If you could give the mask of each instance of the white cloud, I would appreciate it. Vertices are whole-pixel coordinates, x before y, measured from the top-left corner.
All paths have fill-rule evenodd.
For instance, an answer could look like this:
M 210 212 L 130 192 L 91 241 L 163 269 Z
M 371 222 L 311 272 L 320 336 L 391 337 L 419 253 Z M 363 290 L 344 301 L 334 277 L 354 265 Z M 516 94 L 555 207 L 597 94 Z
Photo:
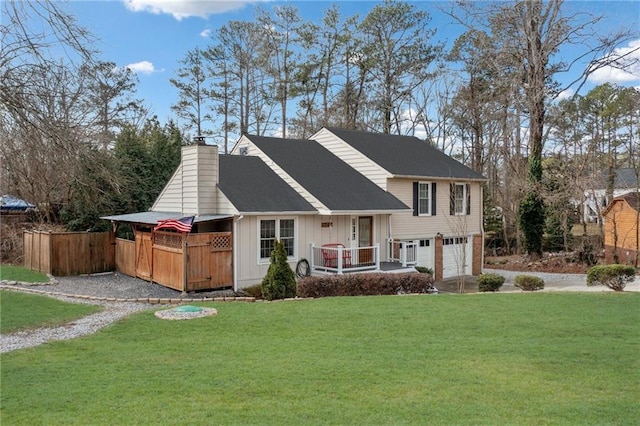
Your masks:
M 627 46 L 615 49 L 610 58 L 618 58 L 615 62 L 617 66 L 606 66 L 595 71 L 588 77 L 588 81 L 597 84 L 608 83 L 625 83 L 629 82 L 640 81 L 640 38 L 629 42 Z
M 246 4 L 255 2 L 257 0 L 218 0 L 214 1 L 202 0 L 123 0 L 126 8 L 134 12 L 147 12 L 155 14 L 169 14 L 179 21 L 185 18 L 192 17 L 206 18 L 210 15 L 215 14 L 222 13 L 233 10 L 242 9 Z
M 161 71 L 163 70 L 156 70 L 152 62 L 146 61 L 140 61 L 140 62 L 129 64 L 124 67 L 127 68 L 136 73 L 141 74 L 151 74 L 155 72 Z
M 204 29 L 200 34 L 201 37 L 205 38 L 209 38 L 212 32 L 211 29 Z
M 576 92 L 572 89 L 567 89 L 562 91 L 556 96 L 555 100 L 559 101 L 571 98 L 575 93 Z

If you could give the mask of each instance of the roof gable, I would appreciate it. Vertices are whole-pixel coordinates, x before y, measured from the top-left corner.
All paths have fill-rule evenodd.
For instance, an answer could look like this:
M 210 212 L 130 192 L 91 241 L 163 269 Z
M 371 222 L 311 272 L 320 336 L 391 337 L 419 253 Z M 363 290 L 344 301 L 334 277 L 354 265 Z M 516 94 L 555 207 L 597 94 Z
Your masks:
M 316 212 L 312 205 L 308 202 L 284 181 L 259 158 L 251 156 L 220 155 L 219 160 L 220 174 L 218 187 L 239 212 Z
M 259 136 L 247 136 L 252 143 L 287 173 L 293 179 L 314 197 L 329 209 L 333 211 L 374 211 L 407 210 L 410 208 L 392 195 L 376 185 L 314 140 L 288 139 L 263 137 Z
M 625 202 L 634 210 L 640 212 L 640 192 L 630 192 L 619 196 L 615 197 L 605 209 L 602 213 L 603 216 L 607 214 L 611 209 L 615 203 L 620 202 Z
M 392 174 L 398 176 L 404 176 L 436 178 L 448 178 L 470 180 L 486 180 L 485 177 L 418 138 L 411 136 L 392 135 L 334 128 L 325 128 L 330 132 L 366 156 Z

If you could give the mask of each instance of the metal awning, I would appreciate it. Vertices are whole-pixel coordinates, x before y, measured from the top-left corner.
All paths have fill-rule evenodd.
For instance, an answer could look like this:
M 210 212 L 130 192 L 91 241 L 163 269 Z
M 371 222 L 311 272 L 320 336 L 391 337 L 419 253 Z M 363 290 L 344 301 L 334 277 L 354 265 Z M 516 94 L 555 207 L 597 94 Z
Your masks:
M 176 219 L 190 215 L 186 215 L 179 212 L 161 212 L 149 211 L 145 212 L 100 217 L 102 219 L 114 222 L 129 223 L 135 224 L 156 225 L 159 220 Z M 230 214 L 211 214 L 205 215 L 195 216 L 194 223 L 199 223 L 231 218 L 234 216 Z

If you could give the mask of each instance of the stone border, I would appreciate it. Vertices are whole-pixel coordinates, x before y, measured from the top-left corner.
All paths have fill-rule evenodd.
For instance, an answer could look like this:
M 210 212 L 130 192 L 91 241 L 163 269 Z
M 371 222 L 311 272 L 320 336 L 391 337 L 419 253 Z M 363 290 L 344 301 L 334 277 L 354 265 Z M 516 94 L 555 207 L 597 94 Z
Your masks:
M 158 318 L 168 320 L 186 320 L 200 318 L 204 317 L 217 315 L 218 311 L 213 308 L 203 308 L 199 311 L 191 312 L 178 312 L 175 308 L 170 309 L 158 310 L 153 314 Z
M 34 283 L 25 283 L 13 281 L 3 281 L 0 284 L 0 289 L 53 296 L 66 297 L 91 301 L 108 302 L 148 303 L 149 304 L 170 305 L 197 302 L 244 302 L 251 303 L 255 302 L 255 298 L 251 297 L 231 296 L 190 298 L 122 298 L 104 297 L 81 295 L 71 294 L 49 291 L 26 288 L 16 287 L 16 285 L 34 285 Z M 44 283 L 37 283 L 38 286 Z

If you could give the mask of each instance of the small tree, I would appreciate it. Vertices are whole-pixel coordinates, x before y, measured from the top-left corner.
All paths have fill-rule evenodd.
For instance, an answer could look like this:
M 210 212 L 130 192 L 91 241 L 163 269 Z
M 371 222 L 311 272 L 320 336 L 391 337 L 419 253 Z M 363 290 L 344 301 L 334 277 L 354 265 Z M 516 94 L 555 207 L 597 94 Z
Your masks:
M 274 250 L 271 252 L 270 263 L 267 273 L 262 282 L 262 293 L 265 299 L 269 300 L 289 298 L 296 296 L 296 285 L 295 274 L 287 262 L 287 255 L 283 245 L 280 241 L 276 241 Z
M 610 265 L 599 265 L 591 267 L 587 272 L 587 285 L 590 286 L 603 285 L 615 291 L 623 291 L 626 283 L 633 281 L 635 277 L 635 269 L 631 266 L 616 264 Z

